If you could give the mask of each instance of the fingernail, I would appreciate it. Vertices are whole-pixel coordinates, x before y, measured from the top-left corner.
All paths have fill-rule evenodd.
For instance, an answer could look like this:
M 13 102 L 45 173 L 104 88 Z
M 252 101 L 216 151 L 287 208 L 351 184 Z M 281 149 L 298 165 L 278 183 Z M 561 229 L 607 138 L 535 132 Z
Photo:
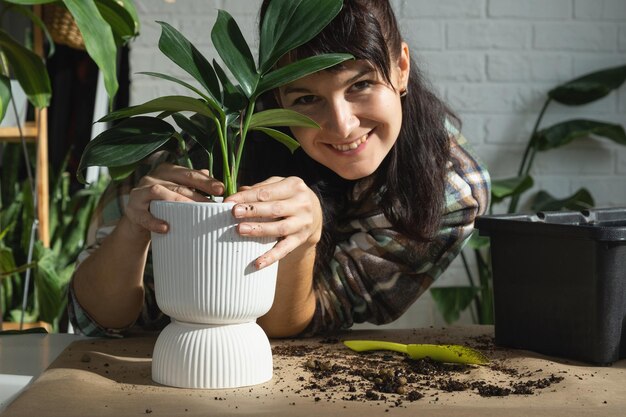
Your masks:
M 246 234 L 250 233 L 252 229 L 249 225 L 245 224 L 240 224 L 238 229 L 240 234 Z
M 241 206 L 235 206 L 234 211 L 234 216 L 237 217 L 242 217 L 245 213 L 245 209 Z

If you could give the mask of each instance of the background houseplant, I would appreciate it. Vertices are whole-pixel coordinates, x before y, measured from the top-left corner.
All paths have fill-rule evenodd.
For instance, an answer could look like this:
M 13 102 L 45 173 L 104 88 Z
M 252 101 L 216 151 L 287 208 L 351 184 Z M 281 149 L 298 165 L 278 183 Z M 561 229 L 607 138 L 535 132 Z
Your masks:
M 0 204 L 0 274 L 2 278 L 2 293 L 0 297 L 1 319 L 22 322 L 43 321 L 49 323 L 53 330 L 64 329 L 66 323 L 61 322 L 66 303 L 65 288 L 74 269 L 74 262 L 84 240 L 92 210 L 104 185 L 102 181 L 76 193 L 69 186 L 70 174 L 65 171 L 67 161 L 54 172 L 50 173 L 50 199 L 49 222 L 51 239 L 49 247 L 34 239 L 38 221 L 35 206 L 34 187 L 30 168 L 35 164 L 28 154 L 31 146 L 22 141 L 22 149 L 15 145 L 3 145 L 2 178 Z M 109 96 L 113 97 L 117 90 L 117 49 L 138 33 L 138 20 L 132 0 L 117 1 L 109 0 L 66 1 L 42 0 L 1 0 L 0 17 L 4 19 L 0 35 L 0 120 L 5 115 L 12 96 L 9 77 L 15 77 L 31 102 L 37 109 L 49 106 L 51 95 L 50 81 L 43 58 L 31 50 L 33 43 L 30 27 L 26 27 L 23 34 L 15 35 L 4 29 L 7 18 L 20 14 L 40 29 L 48 38 L 48 57 L 54 53 L 54 43 L 44 22 L 31 6 L 55 7 L 60 10 L 65 10 L 77 26 L 88 53 L 101 70 Z M 22 174 L 26 170 L 30 179 L 24 181 Z
M 159 22 L 162 28 L 159 47 L 162 52 L 197 81 L 199 88 L 169 75 L 151 72 L 146 74 L 178 83 L 192 91 L 194 96 L 169 96 L 157 98 L 143 104 L 111 113 L 103 121 L 126 118 L 91 141 L 84 151 L 78 171 L 79 180 L 84 181 L 83 170 L 90 166 L 107 166 L 114 178 L 125 178 L 146 157 L 163 150 L 174 151 L 180 163 L 192 167 L 190 151 L 197 148 L 204 153 L 212 174 L 214 150 L 218 154 L 226 196 L 235 193 L 246 139 L 249 131 L 258 130 L 294 150 L 299 144 L 274 126 L 295 126 L 318 127 L 314 121 L 298 113 L 283 109 L 270 109 L 255 113 L 256 100 L 262 94 L 292 81 L 352 58 L 346 54 L 329 54 L 310 57 L 277 67 L 278 60 L 286 53 L 310 40 L 334 18 L 342 7 L 342 0 L 272 0 L 262 21 L 258 62 L 256 62 L 238 26 L 231 15 L 221 9 L 211 32 L 211 40 L 227 69 L 215 61 L 211 63 L 181 34 L 167 23 Z M 222 388 L 258 384 L 272 377 L 272 357 L 269 341 L 255 320 L 269 310 L 273 302 L 277 263 L 257 271 L 251 263 L 274 244 L 271 238 L 253 239 L 239 237 L 231 211 L 233 203 L 209 203 L 151 202 L 151 213 L 169 223 L 170 229 L 166 235 L 152 234 L 152 249 L 156 298 L 161 310 L 172 318 L 172 322 L 162 331 L 155 345 L 152 366 L 152 378 L 161 384 L 194 388 Z M 165 120 L 170 115 L 181 132 Z M 232 83 L 225 69 L 231 73 L 239 84 Z M 143 116 L 156 111 L 157 116 Z
M 51 240 L 49 248 L 44 247 L 40 242 L 36 242 L 33 248 L 33 253 L 30 263 L 28 255 L 31 235 L 30 228 L 34 216 L 32 190 L 28 180 L 20 180 L 18 176 L 23 160 L 20 156 L 21 149 L 18 145 L 12 144 L 4 148 L 0 186 L 0 320 L 29 323 L 42 321 L 50 324 L 54 332 L 65 325 L 60 321 L 64 315 L 67 298 L 66 291 L 69 280 L 74 270 L 74 262 L 84 243 L 91 215 L 105 184 L 105 178 L 77 192 L 71 192 L 69 185 L 70 176 L 64 168 L 50 176 L 51 186 L 50 224 Z M 33 272 L 32 284 L 26 286 L 25 271 L 30 268 Z
M 518 210 L 521 197 L 532 188 L 534 182 L 530 172 L 537 152 L 558 149 L 575 140 L 591 137 L 601 137 L 626 146 L 626 133 L 621 125 L 594 120 L 582 119 L 567 120 L 547 127 L 542 127 L 541 123 L 550 103 L 555 102 L 569 106 L 580 106 L 599 100 L 620 87 L 626 79 L 626 66 L 619 66 L 584 75 L 551 89 L 548 93 L 530 136 L 516 177 L 492 180 L 492 199 L 489 213 L 494 213 L 494 207 L 508 203 L 506 213 L 514 213 Z M 489 256 L 489 239 L 479 237 L 476 231 L 470 241 L 469 246 L 473 251 L 476 261 L 476 272 L 472 271 L 466 256 L 462 253 L 462 259 L 470 285 L 432 288 L 431 293 L 446 322 L 450 323 L 458 320 L 460 313 L 469 308 L 475 322 L 485 324 L 493 324 L 493 307 L 492 274 Z M 557 198 L 542 190 L 533 195 L 527 203 L 531 211 L 579 210 L 594 207 L 594 201 L 590 192 L 585 188 L 581 188 L 571 195 L 563 198 Z
M 82 35 L 86 50 L 102 72 L 107 93 L 112 98 L 116 94 L 118 87 L 116 62 L 118 47 L 124 44 L 130 39 L 138 34 L 139 23 L 133 0 L 1 0 L 3 8 L 1 17 L 8 11 L 14 11 L 27 17 L 44 32 L 49 42 L 49 54 L 54 53 L 54 43 L 48 30 L 40 17 L 33 13 L 31 5 L 55 6 L 65 8 L 69 11 Z M 31 41 L 27 39 L 20 41 L 4 30 L 0 28 L 0 49 L 2 53 L 0 72 L 0 120 L 4 117 L 11 94 L 9 75 L 18 80 L 29 100 L 35 107 L 41 108 L 49 106 L 51 92 L 50 81 L 43 60 L 30 49 Z

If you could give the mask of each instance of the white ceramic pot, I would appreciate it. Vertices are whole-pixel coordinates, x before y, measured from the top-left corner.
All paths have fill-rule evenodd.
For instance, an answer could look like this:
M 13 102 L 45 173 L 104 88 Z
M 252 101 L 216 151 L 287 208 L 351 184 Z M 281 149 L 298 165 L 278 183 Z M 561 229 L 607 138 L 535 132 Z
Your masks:
M 162 384 L 193 388 L 225 388 L 257 384 L 271 379 L 272 360 L 267 337 L 254 321 L 269 310 L 273 302 L 276 282 L 277 264 L 257 271 L 253 266 L 254 260 L 272 247 L 276 239 L 242 238 L 236 231 L 236 222 L 231 213 L 233 203 L 191 203 L 152 201 L 150 209 L 153 215 L 168 222 L 170 231 L 166 234 L 152 234 L 152 251 L 156 299 L 161 310 L 172 318 L 172 322 L 160 335 L 155 346 L 153 362 L 153 379 Z M 252 356 L 245 352 L 249 347 L 257 352 Z
M 209 325 L 178 322 L 174 320 L 160 334 L 153 353 L 152 377 L 155 382 L 165 385 L 187 388 L 205 388 L 218 389 L 239 387 L 253 385 L 265 382 L 272 378 L 273 366 L 271 347 L 263 330 L 254 322 L 226 325 Z

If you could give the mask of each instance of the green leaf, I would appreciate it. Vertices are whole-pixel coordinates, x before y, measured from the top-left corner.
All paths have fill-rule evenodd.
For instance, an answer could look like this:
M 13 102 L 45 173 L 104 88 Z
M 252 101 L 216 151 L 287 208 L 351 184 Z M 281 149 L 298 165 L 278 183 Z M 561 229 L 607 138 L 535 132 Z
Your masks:
M 126 178 L 134 172 L 139 164 L 138 162 L 132 164 L 114 167 L 108 167 L 109 174 L 113 180 L 117 181 L 122 180 Z
M 240 87 L 234 85 L 229 79 L 225 72 L 217 62 L 213 59 L 213 65 L 217 75 L 223 87 L 223 102 L 227 112 L 230 111 L 237 112 L 245 108 L 248 101 Z
M 218 80 L 214 70 L 206 59 L 186 37 L 173 27 L 165 22 L 158 21 L 162 28 L 161 35 L 159 41 L 159 48 L 166 56 L 200 83 L 213 98 L 218 102 L 221 95 Z
M 163 79 L 174 82 L 185 87 L 190 90 L 196 93 L 210 104 L 211 104 L 213 108 L 219 112 L 223 111 L 222 110 L 218 102 L 212 97 L 208 96 L 190 84 L 186 82 L 171 76 L 165 74 L 154 72 L 139 72 L 136 74 L 148 75 L 154 77 Z
M 0 276 L 4 277 L 7 274 L 11 272 L 16 270 L 16 265 L 12 249 L 5 247 L 0 247 Z
M 474 230 L 468 242 L 468 247 L 472 249 L 480 249 L 489 245 L 490 241 L 489 237 L 484 236 L 480 236 L 480 235 L 477 230 Z
M 215 124 L 210 124 L 214 128 L 207 130 L 203 125 L 196 121 L 188 118 L 178 113 L 171 115 L 181 129 L 191 136 L 203 149 L 210 153 L 214 142 L 216 138 L 215 131 Z
M 296 140 L 285 134 L 277 130 L 269 128 L 259 127 L 254 129 L 265 133 L 271 137 L 284 145 L 289 149 L 292 154 L 295 150 L 299 148 L 299 144 Z
M 111 27 L 103 18 L 95 4 L 94 0 L 62 0 L 72 15 L 83 37 L 85 48 L 102 73 L 106 90 L 111 100 L 115 95 L 118 89 L 116 62 L 117 64 L 117 51 Z
M 236 22 L 230 14 L 223 10 L 219 10 L 217 19 L 211 31 L 211 38 L 216 49 L 221 58 L 233 75 L 239 82 L 244 93 L 249 99 L 256 90 L 260 77 L 256 70 L 254 59 L 246 42 Z
M 2 121 L 9 106 L 12 95 L 11 92 L 11 80 L 7 77 L 1 74 L 0 75 L 0 121 Z
M 47 56 L 50 57 L 54 54 L 55 50 L 55 44 L 44 22 L 38 15 L 34 13 L 31 7 L 27 7 L 20 5 L 16 5 L 11 9 L 18 12 L 23 15 L 30 20 L 39 27 L 46 38 L 48 45 L 48 52 Z
M 261 74 L 267 73 L 282 56 L 287 52 L 309 41 L 321 31 L 339 13 L 343 4 L 342 0 L 322 0 L 314 1 L 292 0 L 273 0 L 268 7 L 261 27 L 259 51 L 259 65 Z
M 126 120 L 103 132 L 88 143 L 82 155 L 77 174 L 79 181 L 84 182 L 83 170 L 90 166 L 123 167 L 140 161 L 165 145 L 176 132 L 174 128 L 166 122 L 152 117 L 135 117 Z
M 519 195 L 531 188 L 534 183 L 532 177 L 527 175 L 522 177 L 515 177 L 497 180 L 498 179 L 493 180 L 491 185 L 492 203 L 497 203 L 508 197 Z
M 137 28 L 136 23 L 131 14 L 126 10 L 124 6 L 117 2 L 117 0 L 96 0 L 96 5 L 103 18 L 110 26 L 117 46 L 121 46 L 125 44 L 135 36 L 137 35 Z
M 138 35 L 140 30 L 140 23 L 137 11 L 134 5 L 134 0 L 115 0 L 120 3 L 133 20 L 135 29 L 135 35 Z
M 570 81 L 549 91 L 548 96 L 552 99 L 562 104 L 569 105 L 581 105 L 589 103 L 599 99 L 607 95 L 612 91 L 620 87 L 626 79 L 626 65 L 624 65 L 591 73 Z
M 166 111 L 176 112 L 185 111 L 189 111 L 201 114 L 211 118 L 215 117 L 206 103 L 199 99 L 185 96 L 164 96 L 149 101 L 140 105 L 133 106 L 110 113 L 99 120 L 101 122 L 110 121 L 138 115 Z
M 447 324 L 451 324 L 459 319 L 461 312 L 467 309 L 480 289 L 473 287 L 452 286 L 450 287 L 439 287 L 431 288 L 430 292 L 434 301 Z
M 572 195 L 563 199 L 558 199 L 551 195 L 545 191 L 538 192 L 533 201 L 531 207 L 532 210 L 537 211 L 559 211 L 565 209 L 578 211 L 591 208 L 595 205 L 594 199 L 589 191 L 585 188 L 581 188 Z
M 38 241 L 35 246 L 36 257 L 38 260 L 37 267 L 34 271 L 35 289 L 35 294 L 39 311 L 39 319 L 49 323 L 53 323 L 61 313 L 65 305 L 65 299 L 64 288 L 67 283 L 62 280 L 56 269 L 56 259 L 52 251 L 42 246 Z
M 37 108 L 43 108 L 49 105 L 51 94 L 51 86 L 47 71 L 42 58 L 33 52 L 18 43 L 4 30 L 0 29 L 0 47 L 4 53 L 13 71 L 16 78 L 24 90 L 30 102 Z
M 325 54 L 302 59 L 279 68 L 262 76 L 261 81 L 254 96 L 258 96 L 264 92 L 289 83 L 305 76 L 327 68 L 332 67 L 340 63 L 355 58 L 351 55 L 347 54 Z
M 626 145 L 626 133 L 623 127 L 618 124 L 614 124 L 598 121 L 582 119 L 576 119 L 559 123 L 547 128 L 538 131 L 533 139 L 536 143 L 538 150 L 543 151 L 560 147 L 574 140 L 588 137 L 591 135 L 601 136 L 611 140 L 619 144 Z
M 248 128 L 253 129 L 261 127 L 280 126 L 295 126 L 302 127 L 319 128 L 319 125 L 314 121 L 308 117 L 294 111 L 286 109 L 271 109 L 253 114 Z

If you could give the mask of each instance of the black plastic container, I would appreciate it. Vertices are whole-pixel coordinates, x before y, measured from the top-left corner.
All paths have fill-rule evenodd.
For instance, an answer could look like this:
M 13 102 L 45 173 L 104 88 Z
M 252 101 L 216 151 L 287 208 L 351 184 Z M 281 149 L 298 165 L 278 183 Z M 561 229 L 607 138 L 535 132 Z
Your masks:
M 507 347 L 520 348 L 601 365 L 607 365 L 626 356 L 626 208 L 588 210 L 581 212 L 546 212 L 526 215 L 522 214 L 483 216 L 477 219 L 476 225 L 481 235 L 489 236 L 491 243 L 491 259 L 493 272 L 496 344 Z

